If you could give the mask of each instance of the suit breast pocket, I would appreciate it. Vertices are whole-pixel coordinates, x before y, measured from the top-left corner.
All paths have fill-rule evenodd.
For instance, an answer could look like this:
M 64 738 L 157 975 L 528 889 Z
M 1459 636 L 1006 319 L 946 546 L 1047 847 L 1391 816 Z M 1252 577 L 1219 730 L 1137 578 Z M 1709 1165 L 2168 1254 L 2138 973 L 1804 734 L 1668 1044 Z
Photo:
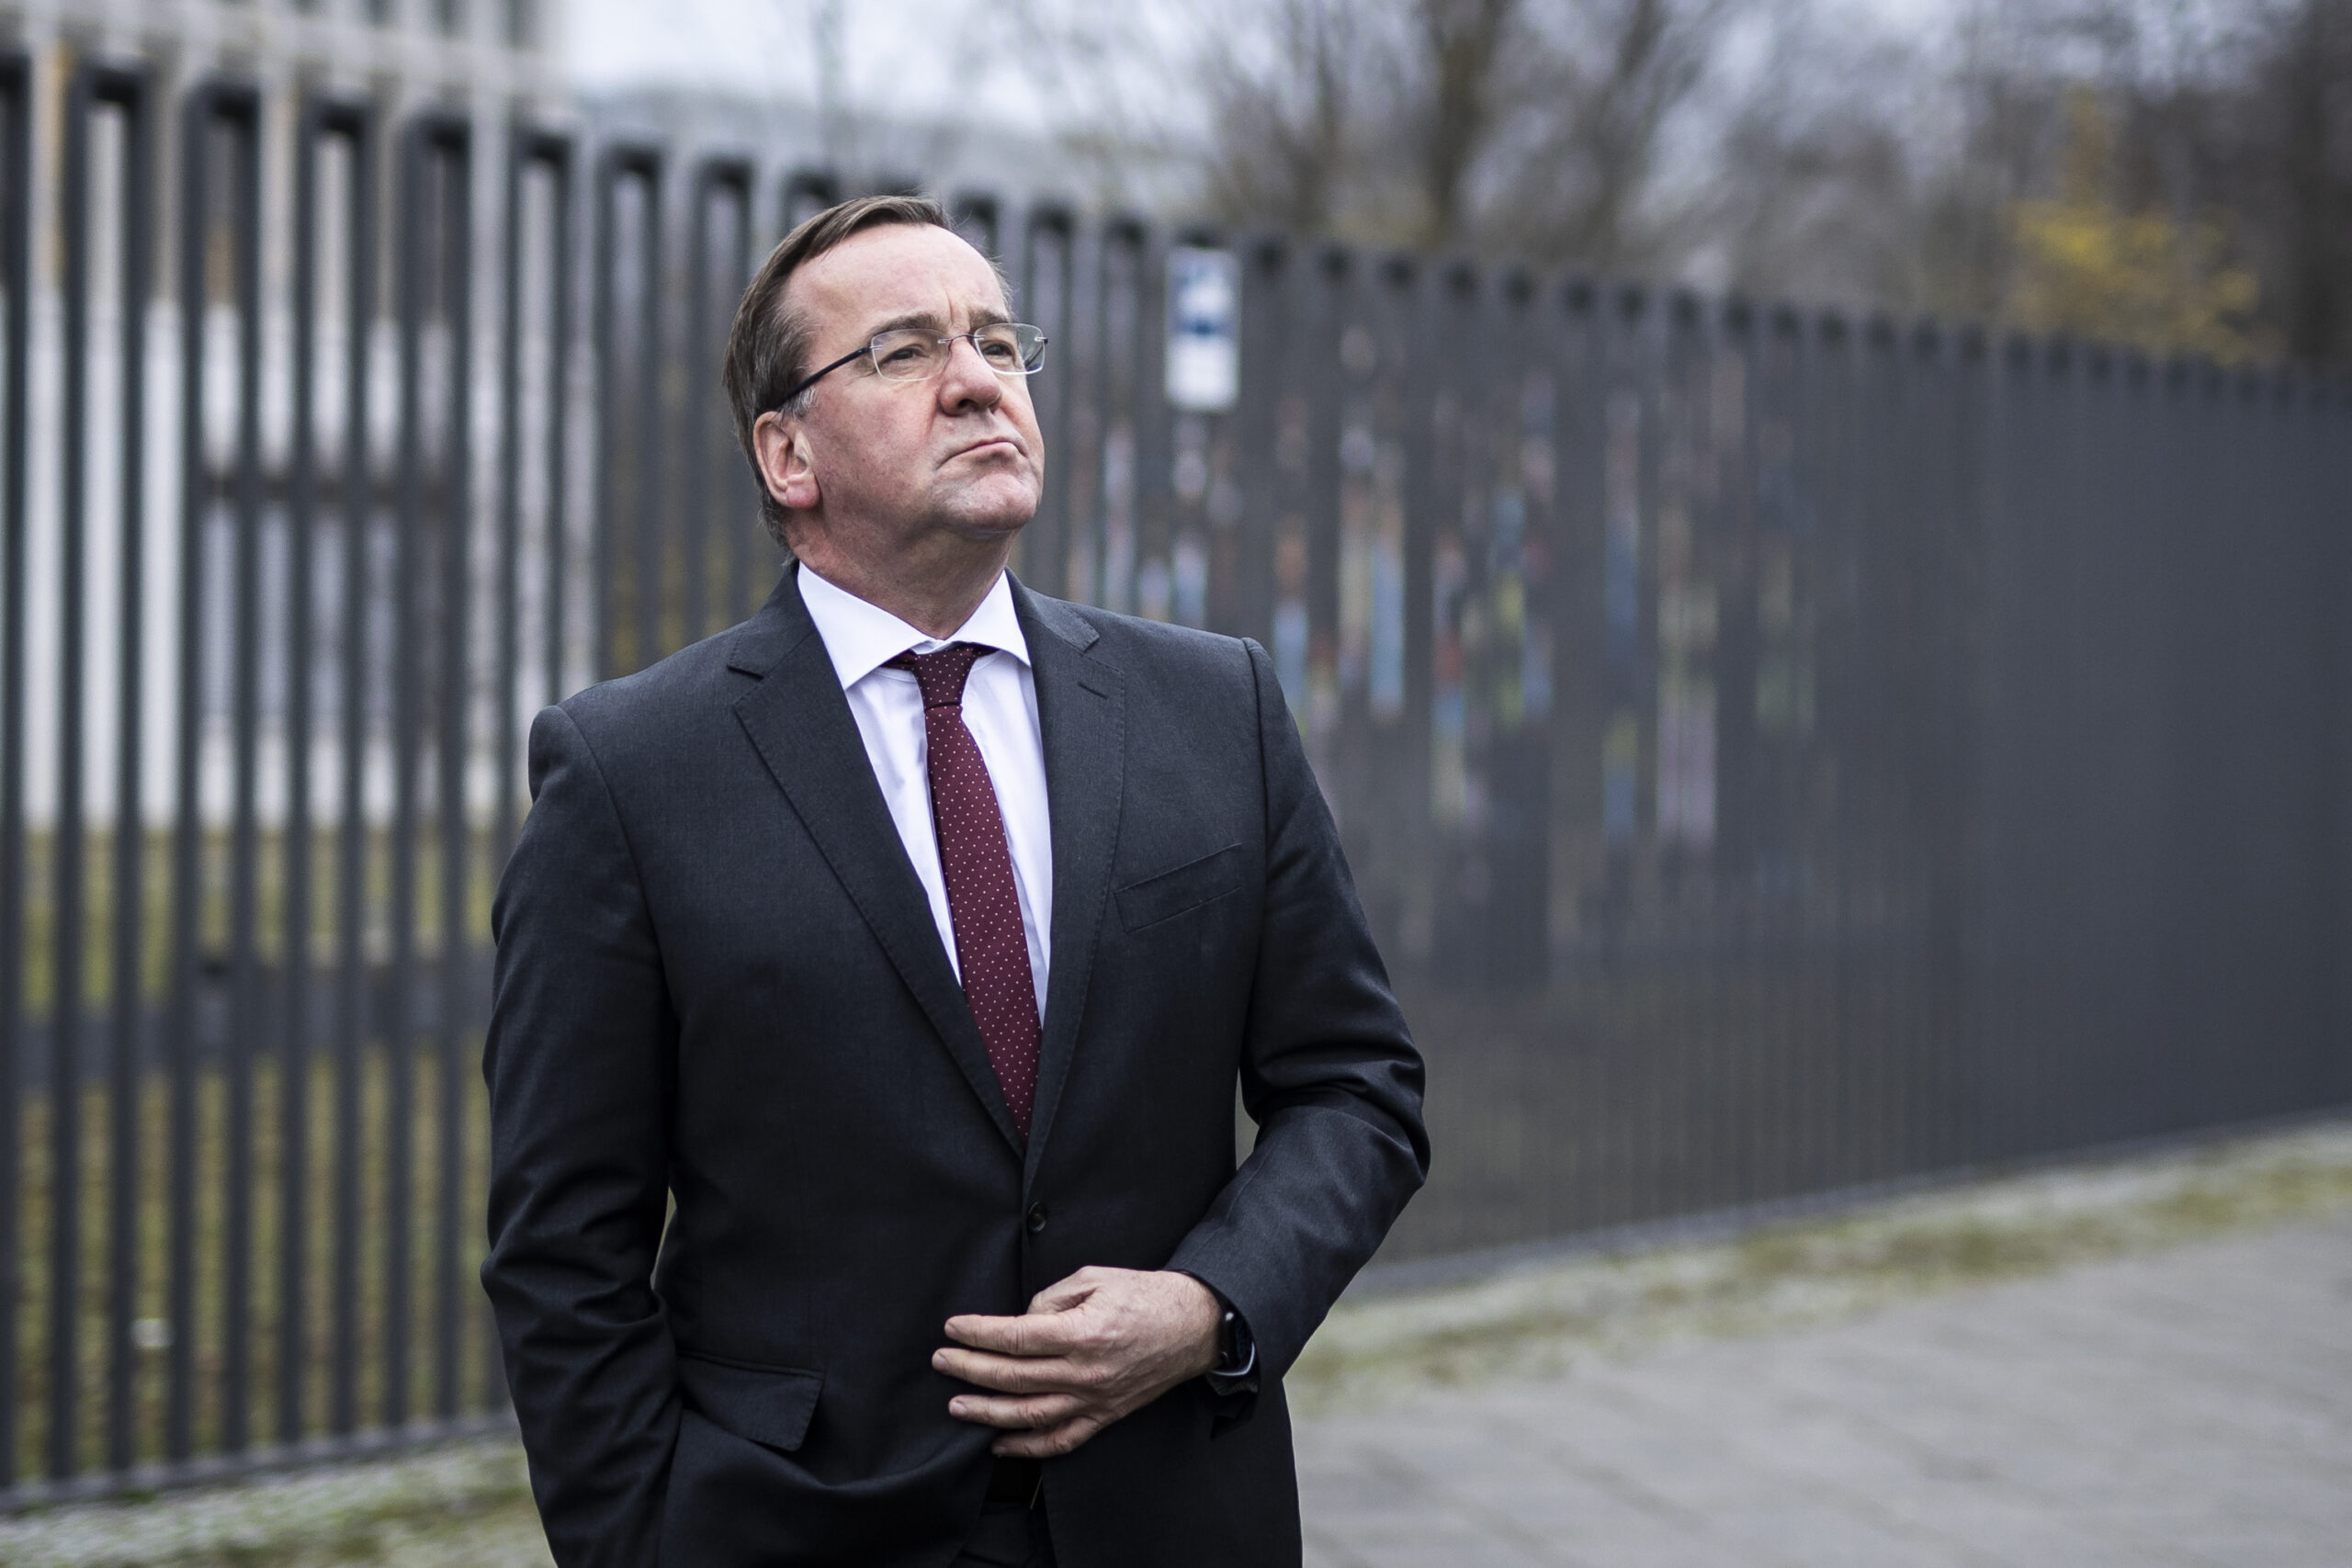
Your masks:
M 1114 895 L 1123 928 L 1130 932 L 1141 931 L 1227 896 L 1239 888 L 1242 846 L 1237 843 L 1117 889 Z

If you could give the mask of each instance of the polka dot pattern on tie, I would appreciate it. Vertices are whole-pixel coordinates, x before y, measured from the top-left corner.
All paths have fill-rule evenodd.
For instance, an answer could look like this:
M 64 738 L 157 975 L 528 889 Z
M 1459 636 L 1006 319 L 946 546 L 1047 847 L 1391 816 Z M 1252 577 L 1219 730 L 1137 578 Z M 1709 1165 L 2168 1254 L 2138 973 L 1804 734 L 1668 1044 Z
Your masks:
M 959 642 L 925 655 L 903 652 L 887 664 L 914 673 L 924 705 L 928 781 L 958 964 L 965 993 L 1020 1136 L 1028 1139 L 1035 1094 L 1041 1030 L 1029 953 L 1000 804 L 983 758 L 962 716 L 963 691 L 973 665 L 992 649 Z

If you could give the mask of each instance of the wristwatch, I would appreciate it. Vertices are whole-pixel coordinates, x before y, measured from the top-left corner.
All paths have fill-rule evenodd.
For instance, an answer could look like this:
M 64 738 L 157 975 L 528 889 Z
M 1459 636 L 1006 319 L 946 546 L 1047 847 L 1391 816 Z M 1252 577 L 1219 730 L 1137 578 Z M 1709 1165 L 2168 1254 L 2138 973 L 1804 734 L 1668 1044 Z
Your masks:
M 1230 1305 L 1224 1305 L 1219 1330 L 1219 1361 L 1207 1374 L 1213 1391 L 1223 1393 L 1255 1386 L 1255 1347 L 1245 1320 Z

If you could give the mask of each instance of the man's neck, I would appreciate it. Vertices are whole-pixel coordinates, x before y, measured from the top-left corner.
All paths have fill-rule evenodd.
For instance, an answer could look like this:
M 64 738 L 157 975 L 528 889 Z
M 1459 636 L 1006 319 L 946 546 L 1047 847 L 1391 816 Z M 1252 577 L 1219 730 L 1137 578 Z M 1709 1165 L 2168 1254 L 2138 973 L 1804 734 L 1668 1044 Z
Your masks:
M 935 639 L 944 640 L 966 624 L 994 586 L 1010 558 L 1011 539 L 921 562 L 895 560 L 876 566 L 837 547 L 822 533 L 795 541 L 795 553 L 803 565 L 834 586 L 892 615 Z

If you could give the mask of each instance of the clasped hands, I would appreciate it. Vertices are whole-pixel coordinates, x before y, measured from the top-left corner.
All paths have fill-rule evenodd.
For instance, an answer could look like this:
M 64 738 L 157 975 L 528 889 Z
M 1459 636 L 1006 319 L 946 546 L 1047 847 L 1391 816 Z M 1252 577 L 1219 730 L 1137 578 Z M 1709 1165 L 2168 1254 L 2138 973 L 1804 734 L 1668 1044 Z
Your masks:
M 944 1325 L 952 1344 L 933 1353 L 933 1369 L 973 1384 L 984 1392 L 959 1394 L 950 1401 L 950 1414 L 961 1419 L 1005 1430 L 991 1447 L 999 1457 L 1044 1458 L 1069 1454 L 1107 1426 L 1216 1364 L 1223 1308 L 1208 1287 L 1182 1273 L 1087 1267 L 1037 1294 L 1023 1316 L 958 1315 Z

